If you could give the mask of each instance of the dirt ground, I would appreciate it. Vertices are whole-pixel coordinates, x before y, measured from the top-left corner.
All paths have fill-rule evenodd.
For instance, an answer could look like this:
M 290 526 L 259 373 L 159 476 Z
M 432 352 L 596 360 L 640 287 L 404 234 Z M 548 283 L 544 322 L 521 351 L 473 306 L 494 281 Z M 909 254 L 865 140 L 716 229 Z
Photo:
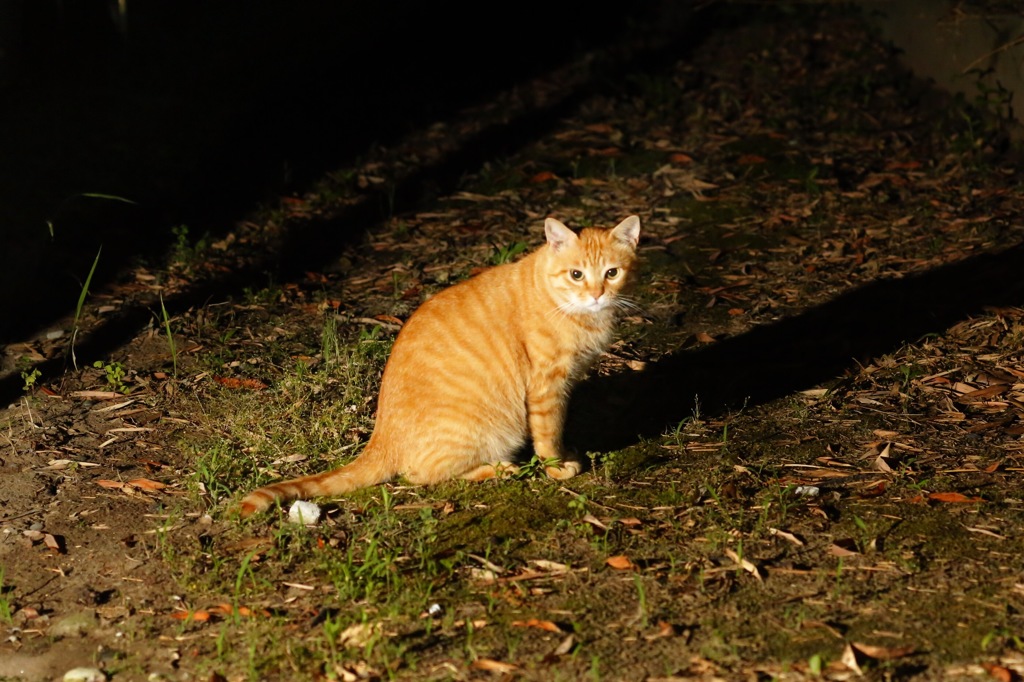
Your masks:
M 1024 469 L 1024 202 L 1015 149 L 984 102 L 953 100 L 906 73 L 857 13 L 804 6 L 799 12 L 730 11 L 692 46 L 635 45 L 635 54 L 594 53 L 338 169 L 303 196 L 286 196 L 214 239 L 182 229 L 165 261 L 131 264 L 114 285 L 89 292 L 79 320 L 5 348 L 5 374 L 22 377 L 22 393 L 0 416 L 0 680 L 50 680 L 83 665 L 112 680 L 498 679 L 585 680 L 1021 679 L 1024 674 L 1024 503 L 1020 488 Z M 434 291 L 540 244 L 543 217 L 554 214 L 572 227 L 613 224 L 633 212 L 642 217 L 644 266 L 633 293 L 642 310 L 623 319 L 620 339 L 574 394 L 566 439 L 589 469 L 566 483 L 535 477 L 476 485 L 458 481 L 423 490 L 396 482 L 329 503 L 315 526 L 291 525 L 279 511 L 241 522 L 231 504 L 257 484 L 346 462 L 372 431 L 375 392 L 390 343 L 411 310 Z M 67 356 L 73 342 L 75 369 L 37 374 L 32 369 Z M 262 272 L 259 286 L 239 286 L 239 273 Z M 674 58 L 651 67 L 650 50 Z

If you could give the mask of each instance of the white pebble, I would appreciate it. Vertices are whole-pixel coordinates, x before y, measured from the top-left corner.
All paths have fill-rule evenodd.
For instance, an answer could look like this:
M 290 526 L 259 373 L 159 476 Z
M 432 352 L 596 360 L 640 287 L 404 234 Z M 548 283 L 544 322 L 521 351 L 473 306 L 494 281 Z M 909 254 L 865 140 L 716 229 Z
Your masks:
M 310 502 L 301 500 L 297 500 L 291 506 L 289 510 L 289 521 L 293 523 L 309 525 L 315 524 L 320 519 L 321 510 L 317 504 Z
M 793 489 L 794 496 L 817 497 L 820 493 L 820 488 L 816 486 L 806 486 L 803 485 L 797 486 Z
M 63 682 L 106 682 L 107 678 L 103 672 L 96 668 L 80 667 L 66 672 L 63 677 Z

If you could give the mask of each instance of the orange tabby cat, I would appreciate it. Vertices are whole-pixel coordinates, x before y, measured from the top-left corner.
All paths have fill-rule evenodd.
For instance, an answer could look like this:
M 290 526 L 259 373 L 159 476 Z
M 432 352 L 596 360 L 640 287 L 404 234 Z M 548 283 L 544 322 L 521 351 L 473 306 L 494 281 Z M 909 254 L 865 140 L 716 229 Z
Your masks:
M 331 471 L 278 483 L 255 490 L 243 499 L 241 513 L 245 516 L 268 508 L 277 500 L 337 495 L 403 475 L 412 484 L 430 484 L 457 477 L 480 481 L 516 470 L 511 460 L 529 438 L 549 477 L 563 480 L 580 472 L 579 462 L 563 459 L 562 430 L 570 385 L 610 343 L 618 311 L 633 305 L 620 295 L 634 262 L 640 227 L 640 218 L 631 215 L 611 230 L 585 228 L 578 235 L 552 217 L 545 221 L 546 244 L 517 262 L 494 267 L 429 299 L 412 315 L 399 334 L 385 368 L 379 396 L 375 430 L 361 455 L 352 463 Z

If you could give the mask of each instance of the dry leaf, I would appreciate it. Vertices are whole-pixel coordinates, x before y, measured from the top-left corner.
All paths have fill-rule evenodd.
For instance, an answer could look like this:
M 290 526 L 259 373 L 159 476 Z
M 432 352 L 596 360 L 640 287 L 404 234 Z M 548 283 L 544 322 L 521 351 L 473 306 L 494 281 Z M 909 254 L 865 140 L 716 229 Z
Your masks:
M 835 556 L 844 557 L 856 556 L 860 554 L 855 542 L 852 539 L 836 540 L 829 548 L 829 553 Z
M 87 399 L 106 400 L 124 398 L 123 394 L 117 392 L 111 391 L 85 390 L 78 391 L 73 391 L 70 396 Z
M 960 503 L 983 502 L 983 498 L 977 497 L 968 497 L 960 493 L 954 492 L 933 492 L 928 495 L 928 499 L 931 500 L 944 503 Z
M 555 623 L 551 621 L 531 618 L 525 621 L 512 621 L 511 626 L 542 629 L 550 632 L 559 633 L 564 631 Z
M 657 623 L 657 630 L 655 633 L 644 635 L 644 640 L 651 641 L 658 639 L 677 636 L 676 627 L 667 621 L 662 620 Z
M 179 620 L 198 622 L 206 622 L 210 620 L 211 616 L 210 612 L 205 610 L 197 610 L 193 611 L 181 610 L 171 612 L 170 617 Z
M 723 551 L 727 556 L 739 565 L 743 569 L 755 577 L 758 581 L 762 581 L 762 578 L 757 567 L 753 563 L 746 559 L 741 557 L 734 550 L 727 548 Z
M 895 647 L 886 647 L 853 642 L 852 647 L 857 651 L 871 658 L 882 660 L 889 660 L 906 656 L 912 654 L 916 650 L 913 646 Z
M 583 521 L 590 524 L 595 527 L 605 532 L 609 530 L 607 525 L 606 525 L 590 513 L 586 513 L 582 518 Z
M 128 481 L 127 484 L 137 487 L 144 490 L 155 492 L 167 487 L 166 484 L 144 478 L 139 478 Z
M 395 326 L 399 328 L 405 323 L 399 318 L 392 315 L 381 314 L 379 315 L 375 315 L 373 319 L 378 321 L 387 323 Z
M 878 481 L 880 482 L 869 484 L 871 485 L 857 494 L 863 499 L 868 499 L 878 497 L 882 495 L 886 492 L 887 488 L 885 481 Z
M 51 550 L 55 552 L 55 553 L 64 554 L 66 550 L 65 549 L 64 544 L 59 536 L 55 536 L 49 533 L 45 533 L 43 537 L 44 544 Z
M 913 170 L 921 167 L 921 162 L 914 160 L 904 162 L 896 161 L 889 162 L 885 167 L 885 170 Z
M 338 679 L 342 682 L 357 682 L 365 680 L 378 680 L 382 678 L 382 672 L 371 667 L 364 661 L 354 661 L 356 662 L 334 663 L 334 670 L 339 675 Z M 317 679 L 326 679 L 318 675 Z
M 560 573 L 569 571 L 571 569 L 568 565 L 552 561 L 540 559 L 535 560 L 530 560 L 529 562 L 541 570 Z
M 519 668 L 516 665 L 485 658 L 477 658 L 471 665 L 472 668 L 485 671 L 504 674 L 513 672 Z
M 307 455 L 295 453 L 273 460 L 272 464 L 289 463 L 296 463 L 304 461 L 307 459 Z
M 968 402 L 981 400 L 999 395 L 1008 390 L 1010 386 L 1006 384 L 998 384 L 989 387 L 973 390 L 963 394 L 958 399 L 963 402 Z
M 800 623 L 800 628 L 803 629 L 819 628 L 823 629 L 836 639 L 843 639 L 843 635 L 838 630 L 827 623 L 822 621 L 812 620 L 805 620 Z
M 980 534 L 986 535 L 997 539 L 1004 540 L 1007 538 L 999 534 L 986 528 L 978 527 L 964 526 L 967 531 Z
M 575 635 L 570 634 L 566 637 L 565 637 L 556 649 L 552 653 L 553 656 L 560 656 L 565 655 L 571 652 L 575 644 Z
M 1017 679 L 1014 672 L 1003 666 L 990 663 L 982 663 L 981 666 L 990 676 L 999 682 L 1013 682 Z
M 102 487 L 110 489 L 123 489 L 125 484 L 122 482 L 104 479 L 100 479 L 95 482 Z
M 72 465 L 84 468 L 101 466 L 100 464 L 93 462 L 81 461 L 66 459 L 55 459 L 49 461 L 47 469 L 57 470 L 66 468 Z
M 804 546 L 805 543 L 792 533 L 775 528 L 769 528 L 769 532 L 773 535 L 780 537 L 797 546 Z
M 863 675 L 862 671 L 857 660 L 856 654 L 852 646 L 848 642 L 844 648 L 841 658 L 841 663 L 843 664 L 857 675 Z
M 605 563 L 614 569 L 623 570 L 631 569 L 636 566 L 624 555 L 617 555 L 608 558 Z
M 875 460 L 874 464 L 875 468 L 883 472 L 890 473 L 893 471 L 889 463 L 891 448 L 891 443 L 886 443 L 884 447 Z
M 350 626 L 343 631 L 339 636 L 339 643 L 344 646 L 352 648 L 361 648 L 367 645 L 372 638 L 381 631 L 381 625 L 378 623 L 358 623 Z
M 541 171 L 532 176 L 528 181 L 535 184 L 557 179 L 557 176 L 553 172 L 549 171 Z
M 484 557 L 474 554 L 468 554 L 468 556 L 481 564 L 486 569 L 496 575 L 499 575 L 505 572 L 505 569 L 490 561 Z
M 474 567 L 470 567 L 470 578 L 475 581 L 487 583 L 495 583 L 498 579 L 498 574 L 493 570 Z

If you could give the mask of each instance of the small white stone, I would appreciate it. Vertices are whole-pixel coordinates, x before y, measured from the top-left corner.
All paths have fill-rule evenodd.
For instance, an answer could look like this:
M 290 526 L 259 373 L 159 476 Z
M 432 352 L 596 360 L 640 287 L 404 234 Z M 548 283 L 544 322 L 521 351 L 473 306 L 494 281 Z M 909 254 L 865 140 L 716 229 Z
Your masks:
M 793 490 L 794 495 L 804 497 L 817 497 L 820 493 L 820 488 L 816 486 L 804 485 L 796 486 Z
M 316 524 L 320 517 L 321 511 L 317 504 L 310 502 L 301 500 L 297 500 L 291 506 L 289 510 L 289 521 L 293 523 L 309 525 Z
M 66 672 L 63 677 L 63 682 L 106 682 L 107 678 L 105 674 L 100 670 L 95 668 L 79 667 Z

